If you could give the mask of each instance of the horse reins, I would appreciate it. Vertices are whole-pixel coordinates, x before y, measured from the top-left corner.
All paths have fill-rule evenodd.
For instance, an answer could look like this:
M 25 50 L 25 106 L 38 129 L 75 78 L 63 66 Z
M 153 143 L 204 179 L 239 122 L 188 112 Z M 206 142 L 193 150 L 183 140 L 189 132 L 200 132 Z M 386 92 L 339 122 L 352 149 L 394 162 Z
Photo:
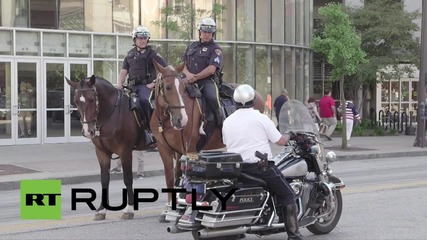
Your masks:
M 166 104 L 163 114 L 166 118 L 163 119 L 171 118 L 170 117 L 170 109 L 177 108 L 181 109 L 184 108 L 185 110 L 185 105 L 174 106 L 170 105 L 165 96 L 163 89 L 163 84 L 162 80 L 165 78 L 170 77 L 174 77 L 181 76 L 178 74 L 171 74 L 173 75 L 169 75 L 161 76 L 160 80 L 158 83 L 158 92 L 161 97 L 162 95 L 162 97 Z M 180 152 L 175 149 L 175 148 L 171 146 L 169 142 L 165 136 L 165 132 L 163 128 L 164 124 L 162 118 L 158 115 L 160 115 L 160 111 L 157 111 L 157 115 L 159 126 L 159 132 L 161 132 L 164 139 L 169 148 L 176 152 Z M 188 151 L 184 143 L 183 129 L 181 129 L 180 132 L 182 145 L 183 149 L 185 152 L 184 154 Z

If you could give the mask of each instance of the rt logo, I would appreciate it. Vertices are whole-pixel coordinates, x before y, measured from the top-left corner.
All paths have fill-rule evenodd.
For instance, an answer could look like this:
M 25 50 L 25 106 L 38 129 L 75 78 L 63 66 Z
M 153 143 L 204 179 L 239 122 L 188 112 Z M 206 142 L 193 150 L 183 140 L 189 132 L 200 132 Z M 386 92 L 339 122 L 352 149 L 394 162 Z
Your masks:
M 61 180 L 22 180 L 20 183 L 20 211 L 21 219 L 26 220 L 30 219 L 31 220 L 43 220 L 47 219 L 54 220 L 61 219 Z

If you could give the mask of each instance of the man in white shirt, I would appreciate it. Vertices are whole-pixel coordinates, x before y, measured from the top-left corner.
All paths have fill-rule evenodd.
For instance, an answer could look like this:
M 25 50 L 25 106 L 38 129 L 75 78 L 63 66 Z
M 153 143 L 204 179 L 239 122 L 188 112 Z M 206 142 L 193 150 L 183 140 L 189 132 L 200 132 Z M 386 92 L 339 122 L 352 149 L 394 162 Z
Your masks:
M 273 121 L 263 114 L 253 108 L 254 105 L 255 91 L 250 85 L 244 84 L 236 87 L 233 97 L 238 109 L 224 121 L 222 130 L 223 140 L 228 152 L 233 152 L 241 154 L 244 162 L 249 164 L 244 164 L 242 168 L 243 172 L 255 177 L 259 178 L 267 182 L 269 190 L 274 194 L 281 205 L 285 216 L 285 223 L 288 239 L 297 240 L 303 239 L 298 230 L 297 207 L 295 201 L 294 192 L 279 169 L 273 164 L 275 163 L 270 161 L 266 171 L 262 171 L 257 164 L 259 160 L 255 155 L 256 151 L 268 154 L 268 158 L 273 158 L 270 146 L 270 142 L 283 146 L 290 140 L 290 134 L 286 134 L 282 135 L 276 128 Z

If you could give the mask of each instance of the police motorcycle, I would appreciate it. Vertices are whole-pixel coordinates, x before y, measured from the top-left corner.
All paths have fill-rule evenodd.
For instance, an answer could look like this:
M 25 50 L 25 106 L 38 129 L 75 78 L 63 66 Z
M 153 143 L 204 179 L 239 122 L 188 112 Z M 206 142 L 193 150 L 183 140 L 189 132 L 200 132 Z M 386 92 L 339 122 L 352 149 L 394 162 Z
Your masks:
M 273 195 L 269 193 L 266 183 L 261 179 L 255 178 L 241 172 L 242 160 L 239 154 L 224 152 L 203 152 L 198 154 L 184 156 L 180 159 L 183 172 L 181 183 L 184 192 L 177 193 L 175 204 L 168 204 L 164 213 L 165 219 L 171 223 L 167 228 L 168 233 L 176 233 L 190 231 L 194 239 L 212 239 L 217 238 L 236 239 L 242 237 L 246 234 L 254 234 L 260 236 L 286 232 L 281 208 Z M 279 126 L 282 132 L 291 131 L 295 133 L 288 145 L 272 159 L 287 179 L 295 193 L 298 210 L 297 216 L 300 228 L 305 227 L 314 234 L 327 234 L 335 228 L 341 217 L 343 202 L 341 191 L 346 185 L 333 174 L 330 165 L 337 158 L 334 152 L 325 153 L 317 129 L 306 107 L 300 102 L 296 100 L 289 100 L 282 106 L 279 121 Z M 266 161 L 264 154 L 257 152 L 257 157 L 261 158 L 260 162 Z

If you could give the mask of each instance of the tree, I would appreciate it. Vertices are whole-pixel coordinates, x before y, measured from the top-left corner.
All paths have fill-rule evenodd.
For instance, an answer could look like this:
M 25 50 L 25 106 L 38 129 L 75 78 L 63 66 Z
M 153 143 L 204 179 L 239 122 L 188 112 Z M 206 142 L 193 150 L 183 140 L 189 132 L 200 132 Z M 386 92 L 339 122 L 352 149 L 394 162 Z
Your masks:
M 363 93 L 362 99 L 367 99 L 366 94 L 371 90 L 375 90 L 378 81 L 394 79 L 399 79 L 404 74 L 412 75 L 414 68 L 409 65 L 400 65 L 403 63 L 409 63 L 419 67 L 419 58 L 420 44 L 419 39 L 414 38 L 414 33 L 420 29 L 414 21 L 420 17 L 419 11 L 411 12 L 405 12 L 403 5 L 400 1 L 380 0 L 374 1 L 366 1 L 363 6 L 356 8 L 348 8 L 348 13 L 353 24 L 357 31 L 360 35 L 362 40 L 361 48 L 367 55 L 369 62 L 360 64 L 356 75 L 352 77 L 352 86 L 347 86 L 350 90 L 357 91 L 362 85 Z M 367 109 L 363 107 L 365 115 L 367 113 Z
M 166 38 L 174 38 L 181 39 L 185 42 L 189 42 L 193 37 L 194 30 L 197 28 L 197 21 L 206 17 L 210 17 L 216 20 L 217 26 L 223 12 L 226 8 L 225 6 L 218 3 L 213 3 L 212 10 L 200 9 L 199 8 L 195 9 L 193 5 L 183 0 L 175 0 L 175 6 L 170 6 L 168 5 L 160 9 L 161 13 L 161 21 L 151 21 L 154 25 L 162 27 L 166 32 Z M 170 51 L 173 49 L 167 49 L 168 62 L 172 64 L 178 64 L 180 61 L 180 57 L 184 50 L 180 47 L 176 48 L 177 52 Z M 221 29 L 217 28 L 217 32 L 221 32 Z
M 324 31 L 320 35 L 313 38 L 312 49 L 316 52 L 323 54 L 329 64 L 333 66 L 331 77 L 333 81 L 340 80 L 340 86 L 341 106 L 343 106 L 343 111 L 345 111 L 344 78 L 344 76 L 349 76 L 353 75 L 357 72 L 359 64 L 366 63 L 366 53 L 360 48 L 361 44 L 361 37 L 357 34 L 355 29 L 350 21 L 348 14 L 345 13 L 341 4 L 329 3 L 326 6 L 319 8 L 319 13 L 323 18 L 323 27 Z M 346 122 L 344 117 L 342 132 L 342 148 L 347 148 L 346 129 Z

